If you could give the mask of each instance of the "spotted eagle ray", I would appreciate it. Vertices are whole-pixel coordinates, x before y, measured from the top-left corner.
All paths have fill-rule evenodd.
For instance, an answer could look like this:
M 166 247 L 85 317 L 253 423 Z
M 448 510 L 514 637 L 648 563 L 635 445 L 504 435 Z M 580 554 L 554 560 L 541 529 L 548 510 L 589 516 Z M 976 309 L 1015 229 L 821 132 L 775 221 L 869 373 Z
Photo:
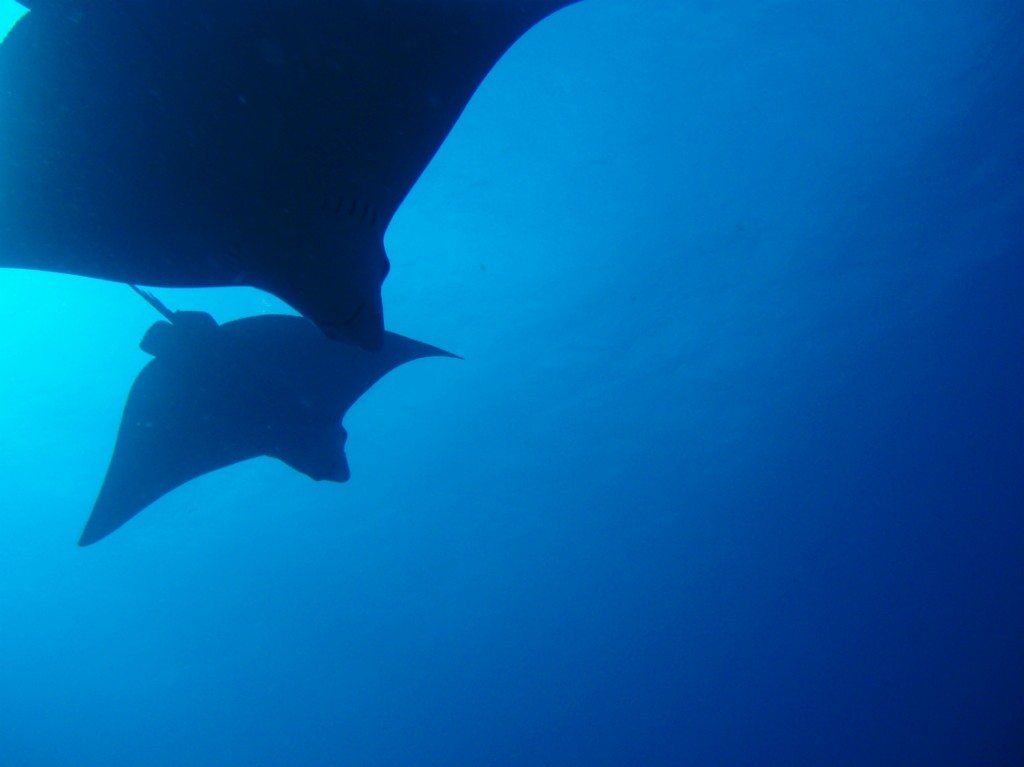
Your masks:
M 162 496 L 196 477 L 261 455 L 276 458 L 313 479 L 343 482 L 350 477 L 344 450 L 347 435 L 340 421 L 351 405 L 379 379 L 398 366 L 417 358 L 452 355 L 437 348 L 385 331 L 380 350 L 373 352 L 327 339 L 310 321 L 296 316 L 264 315 L 218 324 L 210 315 L 199 312 L 166 312 L 171 321 L 157 322 L 145 335 L 140 348 L 154 357 L 138 375 L 128 397 L 107 475 L 79 542 L 86 546 L 110 534 Z
M 276 294 L 331 336 L 375 349 L 384 337 L 380 288 L 389 268 L 382 237 L 397 208 L 442 143 L 486 74 L 521 35 L 549 14 L 578 0 L 178 0 L 22 0 L 29 8 L 0 49 L 0 266 L 47 270 L 139 284 L 174 287 L 249 285 Z

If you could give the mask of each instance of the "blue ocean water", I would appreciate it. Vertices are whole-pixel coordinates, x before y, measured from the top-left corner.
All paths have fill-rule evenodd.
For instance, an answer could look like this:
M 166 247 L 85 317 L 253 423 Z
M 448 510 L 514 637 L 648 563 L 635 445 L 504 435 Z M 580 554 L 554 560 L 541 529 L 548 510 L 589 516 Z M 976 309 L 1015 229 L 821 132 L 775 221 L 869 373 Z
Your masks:
M 1024 765 L 1024 250 L 1024 12 L 1017 3 L 587 0 L 542 22 L 503 58 L 399 213 L 386 238 L 393 266 L 384 295 L 390 329 L 454 350 L 466 361 L 419 360 L 387 376 L 348 413 L 350 483 L 319 485 L 267 458 L 235 466 L 181 487 L 97 546 L 74 546 L 107 466 L 126 392 L 145 359 L 137 344 L 155 315 L 123 286 L 51 274 L 0 270 L 0 500 L 0 765 Z M 286 308 L 252 289 L 157 291 L 174 308 L 207 310 L 222 320 Z

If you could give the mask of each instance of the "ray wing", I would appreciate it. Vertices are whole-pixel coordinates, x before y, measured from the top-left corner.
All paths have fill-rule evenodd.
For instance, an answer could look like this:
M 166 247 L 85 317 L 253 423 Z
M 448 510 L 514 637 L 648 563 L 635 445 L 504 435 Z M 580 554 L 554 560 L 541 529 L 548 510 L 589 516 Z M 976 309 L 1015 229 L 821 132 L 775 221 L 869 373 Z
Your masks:
M 96 502 L 79 541 L 82 546 L 96 542 L 117 529 L 163 495 L 199 476 L 261 454 L 260 448 L 245 434 L 232 429 L 231 424 L 211 416 L 211 409 L 220 405 L 204 397 L 203 385 L 183 386 L 183 376 L 188 376 L 188 372 L 157 358 L 148 364 L 134 383 L 125 407 L 111 462 Z
M 64 20 L 97 17 L 121 39 L 144 38 L 151 57 L 164 60 L 163 104 L 189 104 L 187 128 L 192 142 L 218 147 L 237 175 L 255 186 L 270 184 L 294 201 L 314 192 L 319 201 L 381 230 L 444 140 L 480 83 L 508 48 L 533 25 L 552 12 L 578 0 L 198 0 L 159 4 L 150 0 L 30 0 L 30 6 Z

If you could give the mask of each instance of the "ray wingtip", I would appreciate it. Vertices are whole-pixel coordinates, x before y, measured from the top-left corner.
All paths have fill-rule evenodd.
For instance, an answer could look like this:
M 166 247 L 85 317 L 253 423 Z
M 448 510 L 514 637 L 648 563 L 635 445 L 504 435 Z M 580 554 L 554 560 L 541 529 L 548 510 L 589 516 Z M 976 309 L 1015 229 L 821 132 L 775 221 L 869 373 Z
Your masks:
M 97 520 L 95 511 L 90 517 L 83 529 L 77 542 L 78 547 L 84 548 L 92 545 L 105 538 L 120 527 L 120 524 L 115 524 L 111 526 L 108 521 L 105 523 Z
M 87 528 L 81 534 L 77 542 L 77 546 L 81 548 L 86 548 L 99 541 L 104 536 L 92 534 Z

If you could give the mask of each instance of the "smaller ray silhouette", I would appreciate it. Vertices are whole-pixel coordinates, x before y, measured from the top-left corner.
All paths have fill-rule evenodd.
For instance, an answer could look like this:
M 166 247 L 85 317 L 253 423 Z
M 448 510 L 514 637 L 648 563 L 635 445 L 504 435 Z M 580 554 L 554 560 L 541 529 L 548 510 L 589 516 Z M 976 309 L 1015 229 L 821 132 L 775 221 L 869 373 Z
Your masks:
M 344 450 L 347 435 L 340 422 L 349 407 L 379 379 L 400 365 L 418 358 L 456 355 L 387 331 L 380 352 L 328 340 L 312 323 L 300 317 L 277 315 L 251 317 L 219 325 L 210 314 L 199 312 L 172 312 L 146 293 L 142 295 L 172 321 L 157 321 L 145 335 L 139 347 L 154 357 L 139 374 L 129 394 L 108 472 L 78 544 L 85 546 L 104 538 L 165 494 L 199 476 L 260 455 L 274 457 L 315 480 L 345 482 L 350 474 Z

